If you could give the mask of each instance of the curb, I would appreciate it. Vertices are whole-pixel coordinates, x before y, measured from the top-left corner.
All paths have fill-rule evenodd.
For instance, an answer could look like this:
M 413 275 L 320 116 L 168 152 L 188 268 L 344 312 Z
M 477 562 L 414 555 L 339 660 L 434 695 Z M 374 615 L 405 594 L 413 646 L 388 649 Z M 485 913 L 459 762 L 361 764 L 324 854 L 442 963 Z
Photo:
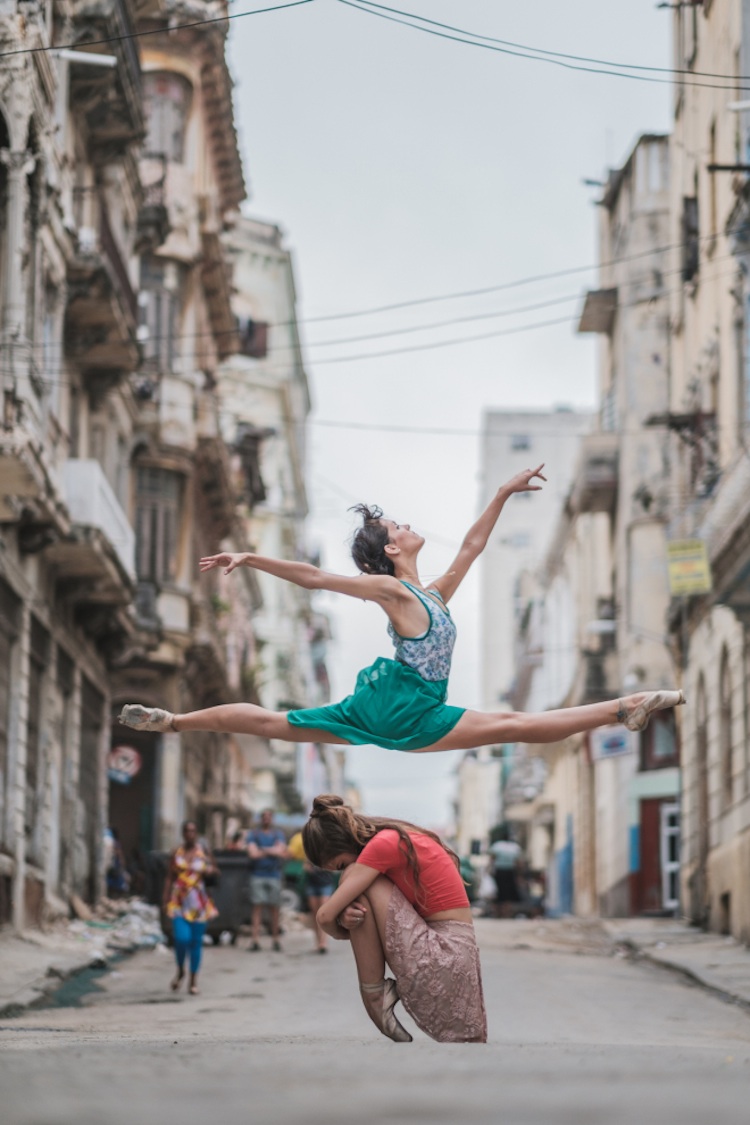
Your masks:
M 645 960 L 650 964 L 673 974 L 711 994 L 722 1001 L 750 1012 L 750 1000 L 738 994 L 722 988 L 708 981 L 693 970 L 676 962 L 670 961 L 650 953 L 644 949 L 631 939 L 621 938 L 616 943 L 627 950 L 632 961 Z

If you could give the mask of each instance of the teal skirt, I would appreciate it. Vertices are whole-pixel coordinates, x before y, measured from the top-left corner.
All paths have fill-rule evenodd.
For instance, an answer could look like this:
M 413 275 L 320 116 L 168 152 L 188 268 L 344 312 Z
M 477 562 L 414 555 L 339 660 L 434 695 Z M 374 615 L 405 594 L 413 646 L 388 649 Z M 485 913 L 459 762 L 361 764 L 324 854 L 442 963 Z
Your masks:
M 358 674 L 354 692 L 341 702 L 317 708 L 299 709 L 288 712 L 286 717 L 291 725 L 327 732 L 356 745 L 373 744 L 384 748 L 405 751 L 417 750 L 435 744 L 456 726 L 465 709 L 446 705 L 447 681 L 428 682 L 410 667 L 392 659 L 380 658 Z

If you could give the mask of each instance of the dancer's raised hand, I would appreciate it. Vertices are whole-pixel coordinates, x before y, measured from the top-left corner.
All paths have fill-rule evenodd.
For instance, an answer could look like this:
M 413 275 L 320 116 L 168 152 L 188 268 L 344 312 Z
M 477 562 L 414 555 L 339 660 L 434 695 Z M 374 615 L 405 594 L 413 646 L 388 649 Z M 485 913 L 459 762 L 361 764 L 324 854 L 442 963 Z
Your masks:
M 238 567 L 247 563 L 252 556 L 245 552 L 241 553 L 222 553 L 212 556 L 202 557 L 199 564 L 201 573 L 219 567 L 225 566 L 225 574 L 229 574 Z
M 544 462 L 535 469 L 528 469 L 523 471 L 515 476 L 504 486 L 503 490 L 510 494 L 514 493 L 541 490 L 542 485 L 537 485 L 530 483 L 534 478 L 538 478 L 546 483 L 547 479 L 541 471 L 544 467 Z

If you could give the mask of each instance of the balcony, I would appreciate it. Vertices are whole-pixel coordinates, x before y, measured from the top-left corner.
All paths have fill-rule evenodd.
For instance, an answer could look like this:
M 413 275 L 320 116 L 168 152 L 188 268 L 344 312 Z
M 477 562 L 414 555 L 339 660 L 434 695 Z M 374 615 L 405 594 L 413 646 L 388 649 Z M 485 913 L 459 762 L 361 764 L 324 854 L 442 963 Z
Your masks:
M 139 173 L 143 191 L 143 199 L 138 212 L 136 237 L 134 250 L 137 254 L 152 253 L 164 243 L 170 231 L 170 226 L 166 198 L 167 159 L 163 154 L 146 153 L 139 162 Z
M 72 522 L 70 534 L 47 548 L 46 557 L 56 568 L 58 583 L 67 599 L 83 605 L 116 606 L 129 605 L 133 597 L 135 565 L 135 536 L 128 520 L 97 461 L 72 459 L 65 463 L 63 470 L 63 491 Z
M 93 52 L 114 54 L 118 65 L 108 68 L 76 62 L 70 64 L 70 104 L 74 111 L 84 116 L 88 127 L 89 147 L 94 161 L 103 163 L 123 155 L 130 146 L 141 139 L 145 132 L 140 63 L 136 41 L 130 37 L 135 29 L 131 14 L 131 0 L 73 0 L 71 7 L 74 42 L 77 50 L 83 50 L 90 41 Z M 106 38 L 110 42 L 94 43 Z
M 203 289 L 217 353 L 221 360 L 237 351 L 237 324 L 232 310 L 231 297 L 230 268 L 219 234 L 204 230 L 202 234 L 203 257 L 201 270 Z
M 0 523 L 34 524 L 40 526 L 50 526 L 64 532 L 68 525 L 60 506 L 60 499 L 55 490 L 49 467 L 38 442 L 26 426 L 19 425 L 10 425 L 0 430 Z
M 77 251 L 68 268 L 68 302 L 66 310 L 66 349 L 69 356 L 78 363 L 83 371 L 117 377 L 136 368 L 139 360 L 139 349 L 136 341 L 137 321 L 137 299 L 129 278 L 126 263 L 111 226 L 106 203 L 95 189 L 82 189 L 75 197 L 77 228 Z
M 582 439 L 580 456 L 571 494 L 570 503 L 574 512 L 612 512 L 616 501 L 618 481 L 619 438 L 617 433 L 600 432 L 588 435 Z

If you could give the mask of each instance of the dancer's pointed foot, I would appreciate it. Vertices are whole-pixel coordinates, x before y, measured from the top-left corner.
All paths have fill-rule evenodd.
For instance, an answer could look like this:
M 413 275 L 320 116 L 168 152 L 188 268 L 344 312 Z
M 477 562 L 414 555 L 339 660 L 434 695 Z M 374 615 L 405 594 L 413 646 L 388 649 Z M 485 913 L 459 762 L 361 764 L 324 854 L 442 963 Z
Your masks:
M 155 731 L 160 732 L 175 731 L 174 722 L 174 714 L 163 709 L 157 708 L 148 708 L 138 704 L 124 705 L 119 718 L 119 723 L 141 731 Z
M 185 974 L 183 968 L 179 968 L 174 978 L 170 983 L 171 990 L 175 992 L 179 990 Z
M 412 1037 L 400 1023 L 393 1013 L 393 1009 L 400 998 L 395 980 L 388 978 L 372 984 L 361 983 L 360 988 L 367 1011 L 372 1021 L 384 1035 L 396 1042 L 412 1042 Z
M 673 707 L 686 703 L 684 693 L 680 690 L 663 690 L 639 696 L 628 697 L 619 701 L 618 719 L 631 731 L 641 731 L 646 728 L 652 714 L 656 711 Z

